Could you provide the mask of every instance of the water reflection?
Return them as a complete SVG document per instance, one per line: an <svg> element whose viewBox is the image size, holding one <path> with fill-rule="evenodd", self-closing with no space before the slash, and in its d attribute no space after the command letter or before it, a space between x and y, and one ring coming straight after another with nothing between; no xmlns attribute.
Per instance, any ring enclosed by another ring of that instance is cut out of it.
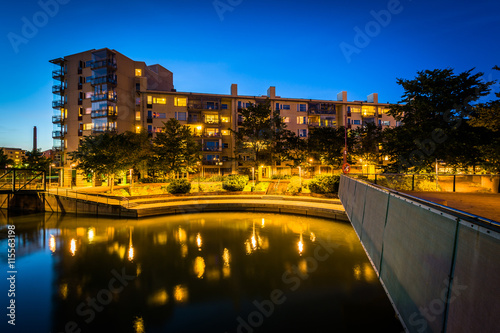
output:
<svg viewBox="0 0 500 333"><path fill-rule="evenodd" d="M326 220L270 214L215 213L162 217L140 220L120 220L44 215L11 218L8 222L16 224L18 262L26 279L19 287L18 299L20 305L19 311L32 320L20 322L24 331L63 332L67 323L72 321L84 332L202 332L237 332L238 317L245 318L255 310L254 301L261 302L267 299L273 290L282 290L287 301L277 307L275 314L266 319L257 332L296 331L320 331L326 324L337 332L375 329L387 332L399 332L401 328L369 262L350 225ZM324 249L320 252L324 259L313 262L316 249L322 246L335 248L331 254Z"/></svg>

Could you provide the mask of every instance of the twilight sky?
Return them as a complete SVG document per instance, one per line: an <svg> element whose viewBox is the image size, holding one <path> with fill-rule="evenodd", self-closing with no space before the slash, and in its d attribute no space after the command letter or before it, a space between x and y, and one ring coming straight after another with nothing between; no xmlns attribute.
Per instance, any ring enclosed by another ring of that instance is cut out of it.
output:
<svg viewBox="0 0 500 333"><path fill-rule="evenodd" d="M336 94L343 90L348 91L348 100L365 100L368 94L378 92L380 102L398 103L403 91L396 83L397 78L414 78L418 70L454 68L457 73L473 68L484 73L487 80L500 79L500 72L490 70L495 65L500 65L500 2L496 0L457 1L445 0L336 1L320 0L301 1L291 0L183 0L141 1L19 0L5 2L0 14L1 60L4 76L0 84L2 95L0 102L0 146L31 149L33 125L38 127L38 147L44 150L51 148L52 114L51 72L54 67L47 60L95 48L107 47L116 50L137 61L144 61L149 65L158 63L174 72L174 86L179 91L229 94L231 83L238 83L240 94L263 95L271 85L276 86L278 96L336 100ZM500 91L498 83L492 91Z"/></svg>

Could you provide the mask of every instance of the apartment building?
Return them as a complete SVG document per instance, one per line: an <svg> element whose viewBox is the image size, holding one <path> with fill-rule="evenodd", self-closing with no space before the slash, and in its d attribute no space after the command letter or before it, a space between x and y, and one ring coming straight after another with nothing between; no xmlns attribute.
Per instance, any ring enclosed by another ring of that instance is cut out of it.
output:
<svg viewBox="0 0 500 333"><path fill-rule="evenodd" d="M231 84L230 94L211 94L187 92L177 92L174 88L172 72L158 64L148 65L140 61L135 61L116 51L105 48L97 50L91 50L51 60L56 67L52 73L55 83L52 90L54 95L52 106L54 110L52 120L54 127L53 136L58 166L69 168L68 153L77 149L79 142L84 136L108 131L117 133L146 130L153 136L163 128L163 121L173 118L190 127L201 144L203 159L203 174L207 176L215 174L230 174L238 171L238 163L233 159L235 142L230 130L235 130L243 123L238 111L252 103L261 103L269 101L273 110L278 110L290 130L294 131L298 136L306 138L313 127L333 127L347 125L348 128L355 128L367 123L375 123L383 127L396 125L394 119L387 115L388 104L378 102L378 95L375 93L368 96L366 101L347 101L347 92L340 92L335 100L324 100L277 97L275 87L269 87L266 95L252 96L238 95L238 85Z"/></svg>
<svg viewBox="0 0 500 333"><path fill-rule="evenodd" d="M26 150L25 150L18 148L0 147L3 151L6 156L14 162L13 166L14 165L19 165L21 164L26 153Z"/></svg>

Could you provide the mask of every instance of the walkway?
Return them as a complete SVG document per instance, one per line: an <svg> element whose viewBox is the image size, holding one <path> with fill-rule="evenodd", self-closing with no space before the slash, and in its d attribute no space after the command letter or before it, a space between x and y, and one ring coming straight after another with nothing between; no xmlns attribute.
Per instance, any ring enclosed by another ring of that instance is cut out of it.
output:
<svg viewBox="0 0 500 333"><path fill-rule="evenodd" d="M463 211L489 219L500 222L500 194L480 193L435 192L434 192L433 192L400 191L417 197Z"/></svg>

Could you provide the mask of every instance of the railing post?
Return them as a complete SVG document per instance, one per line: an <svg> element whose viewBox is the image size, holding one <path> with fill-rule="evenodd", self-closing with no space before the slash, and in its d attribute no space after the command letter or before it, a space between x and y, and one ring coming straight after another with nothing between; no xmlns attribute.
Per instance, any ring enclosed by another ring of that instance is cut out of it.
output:
<svg viewBox="0 0 500 333"><path fill-rule="evenodd" d="M413 174L412 177L412 191L414 191L415 178L415 174Z"/></svg>
<svg viewBox="0 0 500 333"><path fill-rule="evenodd" d="M14 168L13 172L12 185L12 192L15 192L15 184L16 172Z"/></svg>
<svg viewBox="0 0 500 333"><path fill-rule="evenodd" d="M377 185L377 174L375 174L374 180L374 184Z"/></svg>
<svg viewBox="0 0 500 333"><path fill-rule="evenodd" d="M456 175L453 175L453 192L457 191L456 190Z"/></svg>

